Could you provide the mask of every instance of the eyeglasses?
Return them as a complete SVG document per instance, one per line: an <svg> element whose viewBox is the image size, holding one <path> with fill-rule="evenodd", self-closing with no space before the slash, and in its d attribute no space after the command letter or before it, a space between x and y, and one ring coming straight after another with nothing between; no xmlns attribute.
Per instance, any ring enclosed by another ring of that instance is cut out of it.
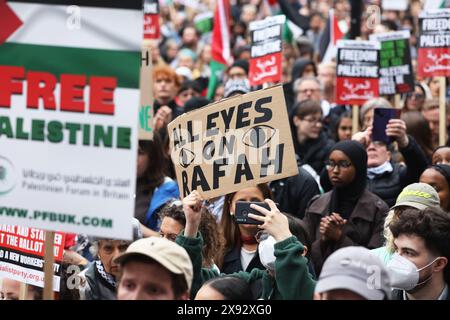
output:
<svg viewBox="0 0 450 320"><path fill-rule="evenodd" d="M410 92L406 94L406 97L409 98L415 98L416 100L423 99L426 97L422 94L413 92Z"/></svg>
<svg viewBox="0 0 450 320"><path fill-rule="evenodd" d="M311 125L315 125L319 124L322 125L322 119L320 118L313 119L309 118L304 118L301 120L309 122Z"/></svg>
<svg viewBox="0 0 450 320"><path fill-rule="evenodd" d="M255 236L256 241L259 243L265 240L270 236L266 231L262 230L258 232Z"/></svg>
<svg viewBox="0 0 450 320"><path fill-rule="evenodd" d="M325 162L325 163L327 170L335 170L333 169L337 166L341 169L346 169L352 166L352 164L350 161L344 160L336 162L329 160Z"/></svg>

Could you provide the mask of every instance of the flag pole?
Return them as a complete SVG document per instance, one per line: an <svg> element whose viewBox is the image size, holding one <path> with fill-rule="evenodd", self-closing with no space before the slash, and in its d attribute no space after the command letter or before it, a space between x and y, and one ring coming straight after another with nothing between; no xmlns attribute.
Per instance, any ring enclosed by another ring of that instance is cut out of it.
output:
<svg viewBox="0 0 450 320"><path fill-rule="evenodd" d="M55 231L45 231L44 255L44 283L43 300L54 300L53 282L54 272L54 247Z"/></svg>
<svg viewBox="0 0 450 320"><path fill-rule="evenodd" d="M357 105L353 105L352 108L352 134L354 134L358 132L359 130L359 106Z"/></svg>
<svg viewBox="0 0 450 320"><path fill-rule="evenodd" d="M444 77L439 77L440 88L439 93L439 145L442 146L446 144L446 111L446 78Z"/></svg>

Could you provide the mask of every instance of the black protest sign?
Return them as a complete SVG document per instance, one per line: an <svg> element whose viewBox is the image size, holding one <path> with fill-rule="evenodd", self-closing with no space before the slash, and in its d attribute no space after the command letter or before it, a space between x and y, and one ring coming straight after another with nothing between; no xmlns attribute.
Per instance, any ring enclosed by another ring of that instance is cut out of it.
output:
<svg viewBox="0 0 450 320"><path fill-rule="evenodd" d="M286 20L284 15L277 15L279 16L267 17L266 19L252 22L249 25L252 40L250 66L249 67L249 80L251 85L254 86L260 85L266 83L276 83L281 81L282 71L282 56L281 52L282 48L282 34L283 26Z"/></svg>
<svg viewBox="0 0 450 320"><path fill-rule="evenodd" d="M435 76L441 76L446 77L450 76L450 9L437 9L423 12L419 15L419 34L420 32L418 47L418 75L423 78Z"/></svg>
<svg viewBox="0 0 450 320"><path fill-rule="evenodd" d="M336 84L336 103L341 104L362 105L368 100L379 96L379 56L380 46L379 42L371 41L347 40L339 40L337 43L338 54L337 55L337 66L336 73L337 77Z"/></svg>
<svg viewBox="0 0 450 320"><path fill-rule="evenodd" d="M298 174L298 171L282 86L277 86L237 96L217 102L195 111L183 115L177 118L168 125L170 139L171 155L175 166L181 197L187 196L191 191L196 190L206 198L221 196L244 188Z"/></svg>
<svg viewBox="0 0 450 320"><path fill-rule="evenodd" d="M410 33L407 29L403 31L375 34L370 35L370 40L379 41L381 46L380 55L380 76L379 91L380 95L391 95L410 92L414 90L414 76L411 61L411 55L409 41Z"/></svg>
<svg viewBox="0 0 450 320"><path fill-rule="evenodd" d="M35 286L44 287L44 253L46 232L41 229L2 224L0 227L0 277L12 279ZM55 233L53 250L55 262L53 266L53 272L54 276L53 287L54 291L59 291L60 284L61 262L63 260L65 240L65 233Z"/></svg>

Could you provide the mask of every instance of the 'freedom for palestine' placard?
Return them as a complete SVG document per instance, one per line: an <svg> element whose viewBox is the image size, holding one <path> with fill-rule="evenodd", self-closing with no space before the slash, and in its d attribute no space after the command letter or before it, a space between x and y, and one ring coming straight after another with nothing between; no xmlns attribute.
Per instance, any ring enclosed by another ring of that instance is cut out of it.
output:
<svg viewBox="0 0 450 320"><path fill-rule="evenodd" d="M420 34L419 38L418 61L418 75L423 78L435 76L450 76L450 9L437 9L433 10L425 11L419 15L419 30Z"/></svg>
<svg viewBox="0 0 450 320"><path fill-rule="evenodd" d="M371 41L343 40L338 40L337 45L338 52L337 59L337 80L336 103L341 104L363 105L367 100L379 96L379 56L380 46L379 42Z"/></svg>
<svg viewBox="0 0 450 320"><path fill-rule="evenodd" d="M410 44L409 46L410 31L406 30L386 33L372 34L369 39L371 40L379 41L381 46L380 55L380 72L379 95L393 95L395 94L410 92L414 90L414 76L411 61Z"/></svg>

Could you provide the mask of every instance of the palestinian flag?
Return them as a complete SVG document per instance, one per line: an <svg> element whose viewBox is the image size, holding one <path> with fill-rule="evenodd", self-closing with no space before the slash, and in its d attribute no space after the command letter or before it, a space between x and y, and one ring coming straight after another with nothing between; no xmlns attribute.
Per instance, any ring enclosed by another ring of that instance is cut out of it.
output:
<svg viewBox="0 0 450 320"><path fill-rule="evenodd" d="M197 30L203 34L212 31L213 21L213 19L214 15L212 11L206 11L208 12L203 12L199 14L194 17L194 23Z"/></svg>
<svg viewBox="0 0 450 320"><path fill-rule="evenodd" d="M140 50L142 39L142 1L138 0L126 1L104 1L98 2L85 0L11 1L0 0L0 65L23 66L27 70L50 72L59 78L59 74L76 74L117 77L118 81L118 88L139 88ZM72 10L68 7L73 5L77 5ZM137 27L141 30L136 33Z"/></svg>
<svg viewBox="0 0 450 320"><path fill-rule="evenodd" d="M110 171L113 162L116 178L130 178L129 185L134 185L135 173L129 163L135 163L139 104L139 75L143 34L143 19L142 0L105 0L101 1L79 0L46 0L10 1L0 0L0 109L2 124L9 123L10 134L3 132L0 141L0 153L7 153L19 172L21 167L35 169L53 173L70 174L95 174L99 177L113 178ZM51 212L62 212L78 217L82 212L90 219L106 219L112 223L106 227L61 221L30 219L22 219L21 225L73 233L81 233L110 238L131 239L132 231L131 220L134 208L133 191L124 188L120 190L127 197L84 197L64 192L47 191L52 182L48 180L44 190L27 188L21 183L16 186L17 190L7 195L2 195L2 205L13 207L17 196L26 199L25 208L30 212L35 209ZM32 139L34 121L41 121L39 139ZM2 216L2 223L17 224L19 218ZM56 134L56 139L50 140L52 124L59 130ZM123 140L118 140L123 128L127 129ZM70 124L74 130L69 132L65 124ZM88 189L91 196L94 189ZM63 170L70 167L72 172Z"/></svg>
<svg viewBox="0 0 450 320"><path fill-rule="evenodd" d="M229 0L217 0L214 16L214 24L212 38L212 60L210 64L211 71L211 75L208 86L208 92L207 97L211 100L214 96L214 92L216 88L225 68L232 63L232 58L230 44L231 39L230 32L231 9Z"/></svg>
<svg viewBox="0 0 450 320"><path fill-rule="evenodd" d="M329 14L328 21L320 41L320 54L321 62L331 62L332 58L336 57L337 52L336 45L337 41L344 38L346 31L347 33L348 26L344 25L337 20L333 9L330 9Z"/></svg>

